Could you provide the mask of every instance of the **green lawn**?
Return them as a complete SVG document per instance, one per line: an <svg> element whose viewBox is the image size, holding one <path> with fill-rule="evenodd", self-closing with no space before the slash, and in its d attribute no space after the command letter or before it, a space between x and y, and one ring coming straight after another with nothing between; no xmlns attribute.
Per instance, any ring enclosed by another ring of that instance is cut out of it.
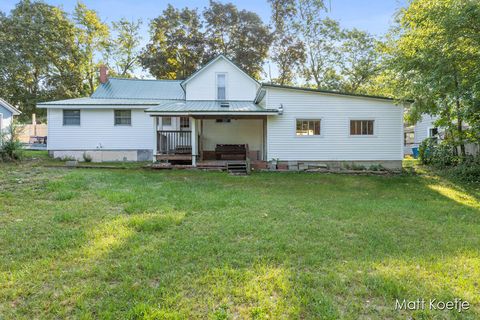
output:
<svg viewBox="0 0 480 320"><path fill-rule="evenodd" d="M259 173L246 177L235 177L223 173L184 171L153 171L131 168L123 170L45 168L40 157L20 165L0 164L0 319L39 318L126 319L405 319L409 316L419 319L478 319L480 314L480 190L474 186L462 186L433 175L357 176L326 174ZM399 311L394 309L396 298L450 300L458 297L471 302L471 309L461 313L454 311Z"/></svg>

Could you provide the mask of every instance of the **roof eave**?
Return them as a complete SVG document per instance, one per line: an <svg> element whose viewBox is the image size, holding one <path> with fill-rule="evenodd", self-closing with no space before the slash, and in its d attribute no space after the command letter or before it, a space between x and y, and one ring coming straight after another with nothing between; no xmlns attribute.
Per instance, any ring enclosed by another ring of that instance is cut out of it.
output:
<svg viewBox="0 0 480 320"><path fill-rule="evenodd" d="M310 92L317 93L325 94L338 95L363 98L392 101L400 101L400 100L393 98L381 96L368 95L351 93L334 91L309 88L298 87L281 85L266 83L262 83L262 87L269 87L281 89L294 90ZM405 100L404 103L413 103L413 100Z"/></svg>
<svg viewBox="0 0 480 320"><path fill-rule="evenodd" d="M1 105L11 112L12 112L13 115L20 115L22 112L12 105L3 99L0 98L0 105Z"/></svg>

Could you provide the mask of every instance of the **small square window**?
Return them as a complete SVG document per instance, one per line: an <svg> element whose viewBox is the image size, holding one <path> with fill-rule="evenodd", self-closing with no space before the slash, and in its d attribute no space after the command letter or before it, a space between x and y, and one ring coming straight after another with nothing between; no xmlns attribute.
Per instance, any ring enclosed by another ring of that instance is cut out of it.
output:
<svg viewBox="0 0 480 320"><path fill-rule="evenodd" d="M162 117L162 125L165 126L171 126L172 124L172 118L170 117Z"/></svg>
<svg viewBox="0 0 480 320"><path fill-rule="evenodd" d="M117 126L130 126L131 124L131 110L115 110L114 113L114 124Z"/></svg>
<svg viewBox="0 0 480 320"><path fill-rule="evenodd" d="M301 120L297 119L296 122L296 135L299 136L311 136L320 135L321 129L321 120Z"/></svg>
<svg viewBox="0 0 480 320"><path fill-rule="evenodd" d="M79 126L80 124L80 110L63 110L63 125L66 126Z"/></svg>
<svg viewBox="0 0 480 320"><path fill-rule="evenodd" d="M350 120L350 135L373 135L374 133L374 120Z"/></svg>

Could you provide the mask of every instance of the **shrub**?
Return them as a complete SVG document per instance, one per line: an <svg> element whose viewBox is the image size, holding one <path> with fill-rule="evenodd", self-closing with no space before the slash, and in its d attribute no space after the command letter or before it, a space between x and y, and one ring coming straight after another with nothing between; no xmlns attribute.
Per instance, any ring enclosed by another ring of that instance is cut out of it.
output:
<svg viewBox="0 0 480 320"><path fill-rule="evenodd" d="M0 161L15 161L23 159L23 146L18 138L19 132L19 127L14 123L13 123L2 132L0 132Z"/></svg>
<svg viewBox="0 0 480 320"><path fill-rule="evenodd" d="M466 159L456 166L449 170L449 174L453 176L456 179L460 180L464 182L476 183L480 183L480 155L475 156L477 157L472 156L468 156Z"/></svg>
<svg viewBox="0 0 480 320"><path fill-rule="evenodd" d="M455 148L447 143L445 142L438 144L435 139L428 138L421 143L419 147L419 157L422 164L431 165L439 168L443 168L455 165L459 162L458 156L455 155Z"/></svg>
<svg viewBox="0 0 480 320"><path fill-rule="evenodd" d="M83 153L83 158L85 162L90 163L88 162L92 162L92 156L90 155L86 152Z"/></svg>

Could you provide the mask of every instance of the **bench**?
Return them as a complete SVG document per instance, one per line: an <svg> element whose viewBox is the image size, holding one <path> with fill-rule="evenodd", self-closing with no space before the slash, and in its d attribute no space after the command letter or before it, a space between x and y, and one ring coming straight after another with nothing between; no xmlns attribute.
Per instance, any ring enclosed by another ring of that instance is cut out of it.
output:
<svg viewBox="0 0 480 320"><path fill-rule="evenodd" d="M246 144L217 144L215 150L216 159L219 160L246 160L248 152L248 145Z"/></svg>

